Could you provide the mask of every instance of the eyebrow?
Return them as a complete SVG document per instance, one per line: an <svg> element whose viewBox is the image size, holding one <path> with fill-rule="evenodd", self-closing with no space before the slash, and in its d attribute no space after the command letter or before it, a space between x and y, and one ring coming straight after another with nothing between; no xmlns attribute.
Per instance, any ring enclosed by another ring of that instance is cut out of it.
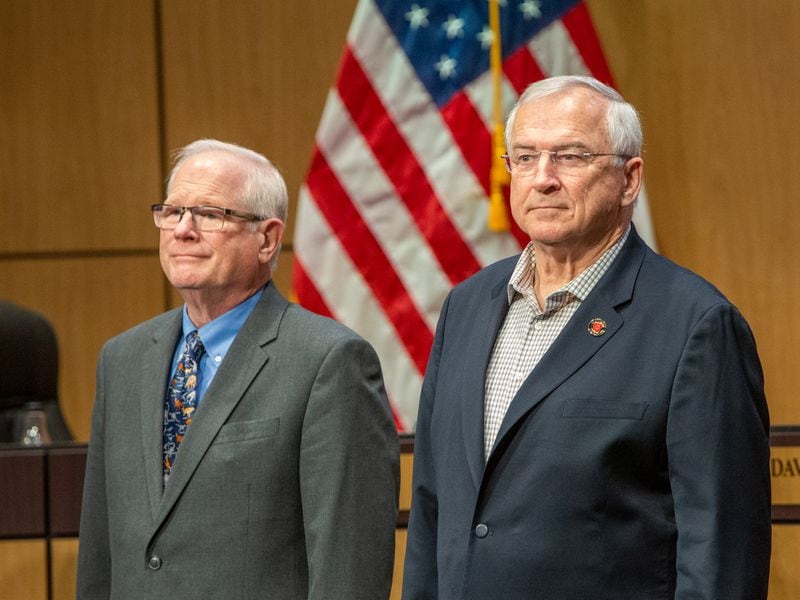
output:
<svg viewBox="0 0 800 600"><path fill-rule="evenodd" d="M186 206L186 202L194 200L198 201L197 205L204 206L213 206L222 207L226 199L221 197L217 197L213 198L205 195L196 195L192 196L187 194L170 194L164 198L163 203L166 204L180 206Z"/></svg>
<svg viewBox="0 0 800 600"><path fill-rule="evenodd" d="M578 141L573 141L571 142L558 144L550 148L550 151L558 151L572 148L584 150L588 151L589 147L584 142ZM523 150L528 150L541 151L535 144L517 144L512 146L512 150L516 151Z"/></svg>

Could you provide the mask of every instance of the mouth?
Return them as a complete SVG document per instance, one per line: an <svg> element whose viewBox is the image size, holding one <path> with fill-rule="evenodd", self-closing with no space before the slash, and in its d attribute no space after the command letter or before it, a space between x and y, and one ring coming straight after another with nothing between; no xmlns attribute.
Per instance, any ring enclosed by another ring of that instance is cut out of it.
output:
<svg viewBox="0 0 800 600"><path fill-rule="evenodd" d="M530 210L536 211L541 210L565 210L567 207L556 205L537 205L530 207Z"/></svg>
<svg viewBox="0 0 800 600"><path fill-rule="evenodd" d="M171 254L169 259L176 260L199 260L207 257L201 255L193 254L179 253L181 254Z"/></svg>

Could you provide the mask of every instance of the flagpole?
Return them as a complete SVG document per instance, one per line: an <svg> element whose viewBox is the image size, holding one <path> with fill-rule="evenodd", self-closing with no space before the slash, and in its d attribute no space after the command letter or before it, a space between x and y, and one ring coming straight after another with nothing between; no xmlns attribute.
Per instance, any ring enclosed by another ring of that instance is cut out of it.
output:
<svg viewBox="0 0 800 600"><path fill-rule="evenodd" d="M492 82L493 111L492 116L492 159L490 175L490 200L488 218L488 226L491 231L498 232L508 231L510 226L502 187L509 184L509 176L502 158L505 146L504 137L501 87L502 77L502 58L499 7L499 0L489 0L489 23L493 34L490 55Z"/></svg>

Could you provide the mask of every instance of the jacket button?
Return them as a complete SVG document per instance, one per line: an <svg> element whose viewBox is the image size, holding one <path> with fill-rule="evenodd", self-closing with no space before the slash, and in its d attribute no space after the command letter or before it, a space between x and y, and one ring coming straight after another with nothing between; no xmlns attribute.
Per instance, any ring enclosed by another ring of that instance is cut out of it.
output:
<svg viewBox="0 0 800 600"><path fill-rule="evenodd" d="M485 538L488 534L489 530L487 524L479 523L475 528L475 535L479 538Z"/></svg>
<svg viewBox="0 0 800 600"><path fill-rule="evenodd" d="M154 554L149 560L148 565L151 570L156 570L160 569L162 565L162 561L160 557Z"/></svg>

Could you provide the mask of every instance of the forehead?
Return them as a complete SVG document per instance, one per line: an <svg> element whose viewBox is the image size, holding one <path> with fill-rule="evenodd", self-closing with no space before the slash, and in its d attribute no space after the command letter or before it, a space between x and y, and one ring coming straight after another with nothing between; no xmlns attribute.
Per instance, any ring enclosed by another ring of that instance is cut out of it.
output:
<svg viewBox="0 0 800 600"><path fill-rule="evenodd" d="M189 158L179 167L175 174L169 194L170 199L184 201L195 201L199 203L205 200L224 201L228 204L235 203L246 180L247 173L243 165L236 157L224 152L205 152Z"/></svg>
<svg viewBox="0 0 800 600"><path fill-rule="evenodd" d="M575 143L592 147L608 144L609 139L606 119L608 100L585 87L574 87L529 102L519 107L510 137L511 147L526 146L545 148L545 145L562 145Z"/></svg>

